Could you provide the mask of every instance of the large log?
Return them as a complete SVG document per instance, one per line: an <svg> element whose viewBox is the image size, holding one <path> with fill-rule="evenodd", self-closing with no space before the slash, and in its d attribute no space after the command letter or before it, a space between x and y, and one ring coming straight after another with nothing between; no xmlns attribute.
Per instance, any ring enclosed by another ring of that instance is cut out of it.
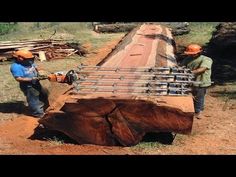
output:
<svg viewBox="0 0 236 177"><path fill-rule="evenodd" d="M117 23L113 24L105 24L95 25L94 27L94 31L101 33L109 33L124 32L129 32L135 28L136 26L137 28L137 24L129 23L124 24L126 23L124 23L120 24Z"/></svg>
<svg viewBox="0 0 236 177"><path fill-rule="evenodd" d="M190 32L189 23L187 22L159 22L158 24L164 25L172 29L172 34L175 36L186 34L188 34Z"/></svg>
<svg viewBox="0 0 236 177"><path fill-rule="evenodd" d="M99 33L108 33L125 32L129 32L139 25L141 23L112 23L110 24L95 24L94 27L94 31L98 32ZM166 26L172 29L172 34L175 36L186 34L187 34L190 32L189 23L185 22L155 22L155 24L165 25Z"/></svg>
<svg viewBox="0 0 236 177"><path fill-rule="evenodd" d="M38 121L47 127L47 128L65 133L80 144L87 143L92 144L113 146L114 145L131 146L140 142L145 134L151 132L171 132L187 134L191 133L194 113L192 95L179 97L177 96L141 96L102 94L97 93L81 95L71 91L66 101L58 111L50 112L42 119ZM146 66L150 67L159 66L176 66L176 61L174 55L174 44L171 33L168 28L163 27L159 25L141 25L128 34L118 46L99 65L107 67L141 67ZM135 83L135 80L129 84ZM133 55L138 53L140 55Z"/></svg>

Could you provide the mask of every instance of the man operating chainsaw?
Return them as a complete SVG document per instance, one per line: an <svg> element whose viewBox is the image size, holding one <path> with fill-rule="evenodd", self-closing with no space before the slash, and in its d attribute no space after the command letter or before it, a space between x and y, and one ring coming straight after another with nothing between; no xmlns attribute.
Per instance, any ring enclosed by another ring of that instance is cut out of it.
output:
<svg viewBox="0 0 236 177"><path fill-rule="evenodd" d="M10 70L15 80L19 82L19 87L26 97L31 113L34 117L42 118L44 115L44 108L49 105L48 104L47 94L46 93L42 87L39 81L40 79L39 75L39 71L35 63L34 62L35 57L34 56L30 51L26 50L19 50L12 53L15 60L12 65L11 64Z"/></svg>

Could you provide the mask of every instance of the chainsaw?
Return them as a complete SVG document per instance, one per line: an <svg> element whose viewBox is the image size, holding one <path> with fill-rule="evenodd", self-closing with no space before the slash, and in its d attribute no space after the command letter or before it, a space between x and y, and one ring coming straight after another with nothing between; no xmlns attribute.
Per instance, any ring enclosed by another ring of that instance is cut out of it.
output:
<svg viewBox="0 0 236 177"><path fill-rule="evenodd" d="M178 96L189 95L192 90L192 86L194 83L201 84L195 81L195 76L190 69L183 67L147 67L129 68L93 66L80 65L77 70L71 70L67 72L60 72L52 73L47 76L44 76L40 79L47 79L52 82L65 83L71 85L73 84L75 91L79 94L95 94L100 93L102 94L107 93L114 94L137 95L156 96L171 95Z"/></svg>
<svg viewBox="0 0 236 177"><path fill-rule="evenodd" d="M41 75L39 74L37 78L39 80L44 80L48 79L51 82L65 83L69 85L73 85L71 84L79 78L77 78L78 76L75 72L75 70L71 70L67 72L61 71L49 74L50 75Z"/></svg>

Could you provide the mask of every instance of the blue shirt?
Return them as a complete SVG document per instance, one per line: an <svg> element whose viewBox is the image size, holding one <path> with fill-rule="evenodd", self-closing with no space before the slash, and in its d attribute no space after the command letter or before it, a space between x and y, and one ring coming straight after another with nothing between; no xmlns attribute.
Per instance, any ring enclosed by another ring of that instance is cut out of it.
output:
<svg viewBox="0 0 236 177"><path fill-rule="evenodd" d="M16 77L14 78L19 77L30 78L37 77L37 73L36 66L37 65L33 64L30 66L25 66L18 63L13 63L10 68L11 74L12 72L13 77Z"/></svg>

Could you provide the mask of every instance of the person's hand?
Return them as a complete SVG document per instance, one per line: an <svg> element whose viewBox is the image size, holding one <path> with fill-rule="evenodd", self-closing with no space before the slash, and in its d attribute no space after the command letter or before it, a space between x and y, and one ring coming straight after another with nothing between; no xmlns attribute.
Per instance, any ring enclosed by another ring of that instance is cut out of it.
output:
<svg viewBox="0 0 236 177"><path fill-rule="evenodd" d="M33 77L31 81L33 83L31 84L36 84L39 80L37 77Z"/></svg>
<svg viewBox="0 0 236 177"><path fill-rule="evenodd" d="M48 75L51 73L48 72L43 70L39 70L38 73L38 80L44 80L48 79Z"/></svg>
<svg viewBox="0 0 236 177"><path fill-rule="evenodd" d="M44 70L39 70L38 73L39 76L45 77L49 75L50 73Z"/></svg>

